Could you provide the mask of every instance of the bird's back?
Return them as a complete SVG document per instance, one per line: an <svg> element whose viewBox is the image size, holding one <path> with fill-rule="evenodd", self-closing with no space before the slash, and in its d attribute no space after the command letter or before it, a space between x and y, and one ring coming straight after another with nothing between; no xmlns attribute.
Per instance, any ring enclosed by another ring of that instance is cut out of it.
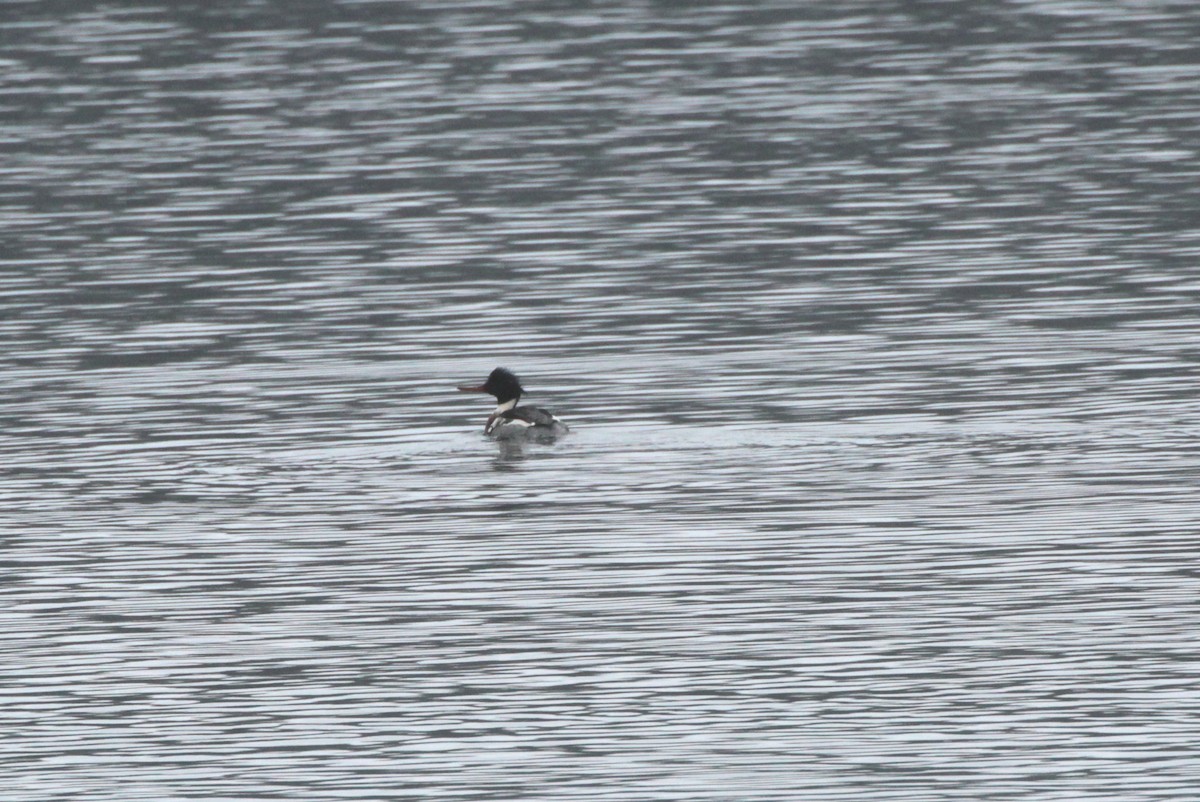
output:
<svg viewBox="0 0 1200 802"><path fill-rule="evenodd" d="M542 408L527 405L516 407L499 414L491 423L487 433L499 439L522 438L553 438L567 433L570 429L550 412Z"/></svg>

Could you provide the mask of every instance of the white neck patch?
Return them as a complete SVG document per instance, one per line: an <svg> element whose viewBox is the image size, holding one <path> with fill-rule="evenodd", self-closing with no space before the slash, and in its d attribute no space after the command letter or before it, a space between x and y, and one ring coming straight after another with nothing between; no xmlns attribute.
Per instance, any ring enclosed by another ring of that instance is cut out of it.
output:
<svg viewBox="0 0 1200 802"><path fill-rule="evenodd" d="M498 405L493 414L497 415L507 411L515 407L518 399L510 399L510 400Z"/></svg>

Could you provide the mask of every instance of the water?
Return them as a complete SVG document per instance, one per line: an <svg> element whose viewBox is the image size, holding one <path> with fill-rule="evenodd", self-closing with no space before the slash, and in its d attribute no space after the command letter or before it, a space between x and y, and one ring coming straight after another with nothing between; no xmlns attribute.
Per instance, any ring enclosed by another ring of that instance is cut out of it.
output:
<svg viewBox="0 0 1200 802"><path fill-rule="evenodd" d="M511 4L7 5L0 31L0 328L2 332L0 782L12 799L1107 800L1191 800L1200 777L1197 678L1198 275L1199 15L1186 6L1152 2L929 3ZM453 392L502 363L520 372L531 394L576 429L557 446L502 449L481 437L487 399Z"/></svg>

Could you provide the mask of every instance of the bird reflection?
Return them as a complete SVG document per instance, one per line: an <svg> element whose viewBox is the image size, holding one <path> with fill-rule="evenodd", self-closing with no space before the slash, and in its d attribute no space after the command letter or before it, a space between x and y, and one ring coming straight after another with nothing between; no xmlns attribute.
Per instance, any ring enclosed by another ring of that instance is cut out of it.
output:
<svg viewBox="0 0 1200 802"><path fill-rule="evenodd" d="M521 441L497 441L497 455L491 464L494 471L511 472L519 469L519 464L525 460L526 456Z"/></svg>

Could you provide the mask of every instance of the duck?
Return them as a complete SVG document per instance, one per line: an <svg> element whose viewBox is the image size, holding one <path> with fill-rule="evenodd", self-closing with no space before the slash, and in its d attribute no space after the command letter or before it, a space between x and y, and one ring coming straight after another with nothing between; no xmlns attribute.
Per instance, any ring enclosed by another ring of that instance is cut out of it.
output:
<svg viewBox="0 0 1200 802"><path fill-rule="evenodd" d="M498 406L487 418L484 429L484 434L496 440L532 440L550 442L569 432L569 427L547 410L532 406L517 406L524 391L519 378L511 371L502 367L496 367L489 375L485 382L478 386L457 386L458 391L485 393L494 396Z"/></svg>

